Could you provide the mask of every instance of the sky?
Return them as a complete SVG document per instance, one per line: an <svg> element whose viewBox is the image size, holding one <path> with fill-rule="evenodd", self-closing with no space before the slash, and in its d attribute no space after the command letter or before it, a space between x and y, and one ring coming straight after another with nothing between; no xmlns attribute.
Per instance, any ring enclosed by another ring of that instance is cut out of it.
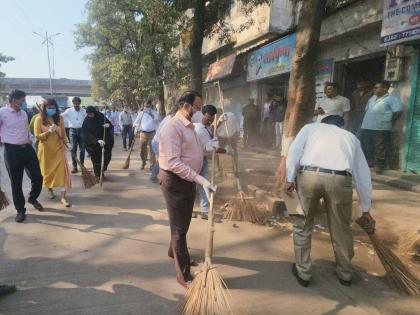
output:
<svg viewBox="0 0 420 315"><path fill-rule="evenodd" d="M33 31L44 35L46 31L50 34L61 33L54 38L55 78L82 79L90 79L89 67L83 56L89 53L89 49L77 50L74 41L74 33L76 29L76 24L83 22L86 18L85 5L88 0L0 0L0 52L8 56L14 57L15 60L2 65L0 71L6 73L6 77L31 78L49 78L47 51L46 46L42 44L42 38L32 33Z"/></svg>

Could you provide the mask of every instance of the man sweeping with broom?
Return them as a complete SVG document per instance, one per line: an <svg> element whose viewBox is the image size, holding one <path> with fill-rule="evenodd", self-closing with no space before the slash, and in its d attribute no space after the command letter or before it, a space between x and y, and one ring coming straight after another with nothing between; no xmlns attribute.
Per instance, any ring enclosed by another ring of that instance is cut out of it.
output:
<svg viewBox="0 0 420 315"><path fill-rule="evenodd" d="M375 222L369 213L371 206L371 178L369 169L359 141L354 135L343 129L344 121L341 116L327 116L319 123L306 124L297 135L289 150L286 162L286 179L285 190L290 196L296 187L301 204L306 216L296 218L293 227L293 237L296 262L293 266L292 271L301 286L307 287L310 283L312 266L310 258L311 242L311 235L314 223L314 217L320 198L325 199L330 232L337 265L336 270L340 284L350 286L353 274L351 262L353 255L353 241L351 227L353 181L355 184L367 229L374 232Z"/></svg>
<svg viewBox="0 0 420 315"><path fill-rule="evenodd" d="M209 199L210 191L215 191L216 189L211 183L199 174L202 167L203 155L203 149L195 131L191 119L194 113L201 109L202 98L199 93L192 91L187 91L180 99L178 103L179 107L178 111L174 117L169 120L161 132L159 142L159 159L160 171L159 176L162 192L165 199L168 212L171 231L171 240L168 255L174 258L177 275L176 278L179 284L186 288L190 285L192 278L190 271L190 256L188 250L186 237L191 220L195 198L196 184L202 185Z"/></svg>

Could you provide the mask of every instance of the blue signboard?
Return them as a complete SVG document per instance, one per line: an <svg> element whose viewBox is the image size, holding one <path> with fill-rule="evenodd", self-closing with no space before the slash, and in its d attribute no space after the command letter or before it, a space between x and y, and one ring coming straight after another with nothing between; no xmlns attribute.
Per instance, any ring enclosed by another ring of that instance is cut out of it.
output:
<svg viewBox="0 0 420 315"><path fill-rule="evenodd" d="M293 56L296 44L296 34L294 33L260 48L249 54L248 58L247 81L253 81L274 76L281 74L290 72L291 68L291 60Z"/></svg>

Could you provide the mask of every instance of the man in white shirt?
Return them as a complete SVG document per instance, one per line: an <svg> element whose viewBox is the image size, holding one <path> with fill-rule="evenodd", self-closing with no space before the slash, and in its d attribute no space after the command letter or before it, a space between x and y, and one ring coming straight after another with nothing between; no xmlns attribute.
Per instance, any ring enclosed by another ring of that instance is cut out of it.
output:
<svg viewBox="0 0 420 315"><path fill-rule="evenodd" d="M142 165L141 169L143 170L146 164L148 153L148 146L150 151L150 167L151 169L155 161L155 155L151 147L151 143L154 136L156 128L159 122L159 115L156 111L152 109L152 100L147 100L144 106L144 110L139 113L134 123L135 133L140 132L140 139L141 149L140 156L142 160Z"/></svg>
<svg viewBox="0 0 420 315"><path fill-rule="evenodd" d="M79 145L79 159L82 165L83 163L84 165L85 151L83 139L82 126L84 120L86 116L86 110L80 106L81 104L81 100L79 97L75 97L72 99L73 107L69 108L61 115L63 119L68 121L70 141L72 148L73 153L72 157L72 162L73 166L72 173L77 173L77 163L73 156L77 156L77 148Z"/></svg>
<svg viewBox="0 0 420 315"><path fill-rule="evenodd" d="M319 122L324 118L330 115L335 115L342 116L344 120L344 127L347 131L349 122L350 104L350 100L342 96L338 95L338 84L331 82L326 82L325 85L324 90L326 97L317 102L315 106L314 116L316 116L316 121Z"/></svg>
<svg viewBox="0 0 420 315"><path fill-rule="evenodd" d="M132 115L129 109L128 105L124 105L123 110L120 114L119 117L119 123L122 134L123 140L123 147L126 152L127 150L127 135L129 139L129 148L131 148L134 137L133 130L133 122Z"/></svg>
<svg viewBox="0 0 420 315"><path fill-rule="evenodd" d="M203 148L204 154L202 167L200 173L200 175L209 180L208 157L205 155L218 149L219 145L217 138L214 137L214 132L212 126L211 126L214 121L215 114L217 113L216 107L212 105L205 105L202 109L202 121L198 123L194 123L195 130L198 137ZM208 215L209 201L204 190L202 186L198 186L198 192L201 211L201 219L207 219Z"/></svg>
<svg viewBox="0 0 420 315"><path fill-rule="evenodd" d="M353 134L343 129L344 121L342 117L337 115L326 116L320 123L314 123L304 126L297 135L289 150L286 162L286 177L285 192L291 195L296 187L301 204L306 216L296 218L294 222L293 233L295 256L296 262L293 266L292 272L302 286L308 286L311 278L311 262L310 258L311 242L311 235L314 223L314 217L320 198L325 199L330 232L337 265L336 270L341 285L350 286L353 272L351 261L353 254L353 240L351 231L352 205L352 181L355 184L363 214L362 216L367 219L370 231L374 231L375 222L369 213L371 206L371 195L372 189L370 171L359 141Z"/></svg>

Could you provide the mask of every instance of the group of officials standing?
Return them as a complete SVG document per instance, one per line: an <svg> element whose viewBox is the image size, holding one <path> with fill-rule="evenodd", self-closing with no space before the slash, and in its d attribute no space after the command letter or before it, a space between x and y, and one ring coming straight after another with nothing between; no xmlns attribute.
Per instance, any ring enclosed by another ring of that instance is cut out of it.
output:
<svg viewBox="0 0 420 315"><path fill-rule="evenodd" d="M306 216L296 218L293 229L294 245L296 262L291 269L301 286L309 286L312 266L310 258L311 236L315 211L321 197L325 201L337 266L338 279L342 285L350 286L353 272L351 261L353 254L353 242L351 233L352 183L356 186L362 210L368 224L367 228L374 231L375 222L370 215L371 201L371 185L369 168L359 140L348 130L348 102L336 93L337 87L330 83L326 87L327 98L315 107L316 121L307 125L298 133L289 150L287 158L285 192L291 195L296 189ZM185 287L189 286L192 280L191 269L192 262L187 245L187 234L191 221L197 186L200 185L200 198L202 209L207 207L205 202L217 188L208 180L208 162L205 154L213 151L230 154L237 158L236 146L230 137L236 137L237 131L230 135L228 130L218 139L220 124L228 125L231 115L225 113L214 123L214 116L218 111L213 105L205 105L202 109L202 96L194 91L187 91L180 98L165 118L159 124L159 117L152 108L151 102L146 102L144 110L132 121L122 113L120 119L122 127L133 123L135 133L140 132L141 147L152 147L151 151L158 156L158 161L152 164L152 176L159 174L159 182L168 211L171 235L168 256L174 259L178 283ZM9 105L0 109L0 137L5 146L5 161L12 186L13 200L17 211L16 222L22 222L25 218L25 199L22 192L23 171L26 171L31 180L32 188L27 202L42 212L42 206L37 200L43 186L50 189L59 187L61 192L71 185L64 152L66 145L75 156L77 144L80 150L80 162L83 163L81 140L91 157L96 176L100 175L101 149L105 150L105 170L110 160L113 143L113 126L106 116L90 106L86 110L80 109L80 99L73 99L74 108L68 109L60 118L55 100L46 100L41 106L41 113L35 123L35 137L39 140L38 157L31 144L27 115L20 107L25 100L25 92L16 90L9 94ZM401 111L401 103L388 93L386 83L375 83L374 94L368 101L361 126L362 132L368 132L367 138L375 145L374 162L378 164L382 162L377 145L381 138L386 138L392 124ZM71 144L69 144L64 128L63 118L68 118ZM147 155L142 153L142 168L145 167ZM280 114L283 109L271 108ZM61 202L68 204L64 194ZM73 172L77 172L77 165L73 164ZM49 159L55 161L50 166Z"/></svg>

